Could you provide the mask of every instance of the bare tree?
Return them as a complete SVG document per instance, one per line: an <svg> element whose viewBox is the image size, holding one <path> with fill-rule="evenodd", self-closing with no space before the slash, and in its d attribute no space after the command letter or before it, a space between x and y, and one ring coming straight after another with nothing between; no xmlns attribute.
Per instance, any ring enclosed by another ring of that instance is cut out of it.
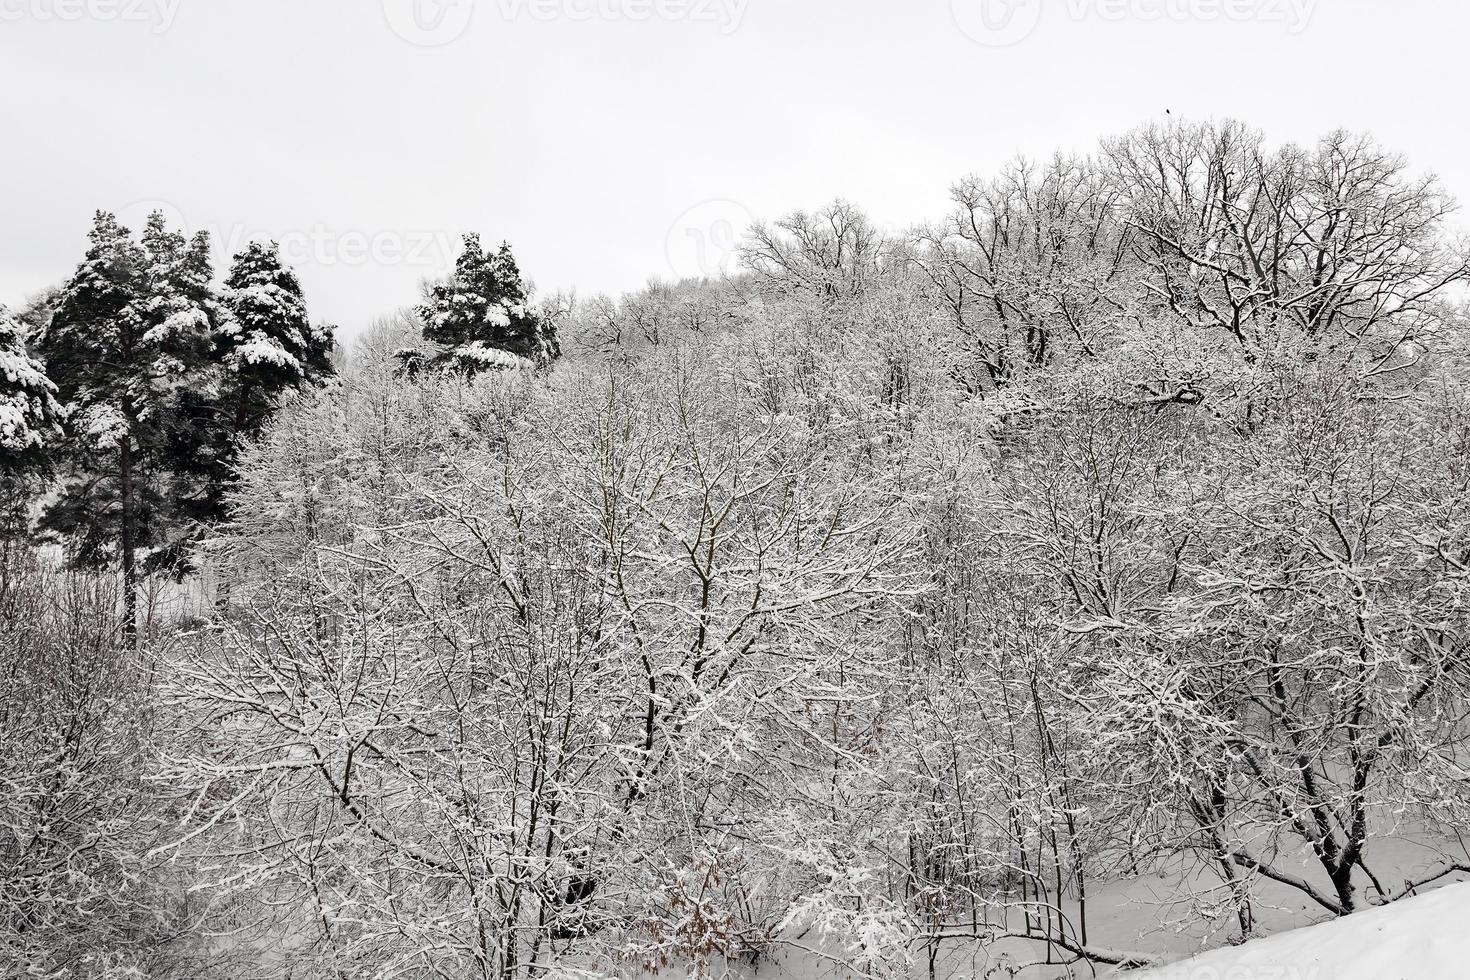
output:
<svg viewBox="0 0 1470 980"><path fill-rule="evenodd" d="M1455 206L1432 177L1414 177L1405 162L1364 137L1338 130L1308 149L1290 145L1271 151L1260 134L1235 121L1216 124L1150 127L1104 144L1116 195L1125 206L1135 254L1146 270L1144 282L1149 293L1188 323L1230 338L1247 358L1280 341L1304 336L1330 345L1363 344L1373 353L1370 370L1391 370L1416 357L1418 342L1435 329L1448 288L1470 275L1466 253L1446 234L1445 221Z"/></svg>
<svg viewBox="0 0 1470 980"><path fill-rule="evenodd" d="M1119 195L1093 161L1058 157L1043 166L1019 160L994 181L970 177L953 188L956 211L947 221L918 231L918 264L935 286L955 329L964 337L971 363L960 380L969 390L982 391L1005 385L1027 371L1045 366L1066 353L1093 355L1132 310L1131 281L1116 204Z"/></svg>

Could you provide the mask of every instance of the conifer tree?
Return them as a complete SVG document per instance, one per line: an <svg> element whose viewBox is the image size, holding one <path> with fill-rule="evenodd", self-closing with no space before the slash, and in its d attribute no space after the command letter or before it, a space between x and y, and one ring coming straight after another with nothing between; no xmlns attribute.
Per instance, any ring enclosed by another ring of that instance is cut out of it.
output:
<svg viewBox="0 0 1470 980"><path fill-rule="evenodd" d="M160 329L185 326L188 334L179 340L186 345L187 362L192 366L191 383L179 389L171 407L173 415L166 428L167 445L161 464L167 472L167 512L159 523L163 537L147 562L150 571L165 567L180 576L189 569L187 551L194 538L193 527L209 496L208 476L217 464L216 433L219 423L220 373L212 363L213 338L228 321L228 313L215 297L209 236L200 232L189 240L165 227L161 215L153 214L141 238L149 261L150 302L149 321Z"/></svg>
<svg viewBox="0 0 1470 980"><path fill-rule="evenodd" d="M220 299L226 314L215 329L213 357L221 370L221 386L216 400L212 455L206 473L207 493L192 515L198 523L215 524L226 518L224 497L236 481L235 469L242 440L257 438L286 395L325 380L333 374L334 330L328 325L311 323L298 277L282 263L276 242L254 242L235 256Z"/></svg>
<svg viewBox="0 0 1470 980"><path fill-rule="evenodd" d="M529 307L527 290L508 244L493 252L481 248L479 235L471 234L464 237L464 248L449 279L426 288L425 301L417 310L422 321L424 338L439 348L428 354L409 351L401 355L410 369L422 363L474 375L480 371L511 368L523 363L546 364L558 355L554 327Z"/></svg>
<svg viewBox="0 0 1470 980"><path fill-rule="evenodd" d="M64 287L39 347L67 415L67 477L43 519L43 528L65 537L73 563L98 568L117 562L122 570L125 630L136 634L138 552L166 546L170 522L170 464L180 446L208 429L185 409L186 393L208 393L214 385L209 357L211 320L218 315L209 294L208 239L198 235L191 243L166 228L160 215L151 216L140 245L111 213L97 212L85 259Z"/></svg>
<svg viewBox="0 0 1470 980"><path fill-rule="evenodd" d="M232 317L217 336L218 352L233 387L234 430L241 435L256 436L284 393L314 383L332 374L333 333L330 327L311 324L300 284L294 272L282 266L277 243L254 242L234 258L222 297Z"/></svg>
<svg viewBox="0 0 1470 980"><path fill-rule="evenodd" d="M11 475L36 468L42 461L45 450L59 434L61 408L55 398L56 387L47 376L41 363L28 355L24 326L4 305L0 303L0 474Z"/></svg>
<svg viewBox="0 0 1470 980"><path fill-rule="evenodd" d="M27 509L32 497L36 478L43 470L47 454L60 435L61 407L55 398L56 388L46 375L42 365L27 353L25 326L4 306L0 304L0 546L25 537L28 521Z"/></svg>

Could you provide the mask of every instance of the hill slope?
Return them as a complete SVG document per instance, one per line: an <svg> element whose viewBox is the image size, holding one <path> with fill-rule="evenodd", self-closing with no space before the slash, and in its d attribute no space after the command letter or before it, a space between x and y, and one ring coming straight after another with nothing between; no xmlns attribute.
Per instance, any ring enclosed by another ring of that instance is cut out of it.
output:
<svg viewBox="0 0 1470 980"><path fill-rule="evenodd" d="M1448 886L1420 896L1339 919L1257 940L1238 947L1218 950L1176 964L1143 973L1115 974L1137 980L1376 980L1459 980L1470 975L1470 883Z"/></svg>

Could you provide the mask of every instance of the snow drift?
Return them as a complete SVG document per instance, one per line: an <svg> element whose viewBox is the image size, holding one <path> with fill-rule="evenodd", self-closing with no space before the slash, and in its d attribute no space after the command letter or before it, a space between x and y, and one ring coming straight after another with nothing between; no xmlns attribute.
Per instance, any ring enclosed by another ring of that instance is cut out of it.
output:
<svg viewBox="0 0 1470 980"><path fill-rule="evenodd" d="M1460 980L1470 973L1470 885L1466 882L1342 918L1220 950L1143 973L1114 973L1139 980Z"/></svg>

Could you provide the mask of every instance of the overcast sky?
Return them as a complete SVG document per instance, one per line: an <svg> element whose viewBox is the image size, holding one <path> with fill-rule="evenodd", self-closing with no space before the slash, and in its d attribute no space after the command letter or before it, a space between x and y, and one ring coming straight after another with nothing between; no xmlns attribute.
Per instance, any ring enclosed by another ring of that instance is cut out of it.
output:
<svg viewBox="0 0 1470 980"><path fill-rule="evenodd" d="M943 214L950 185L969 172L989 173L1014 155L1090 149L1099 136L1165 117L1239 116L1278 140L1309 140L1336 126L1370 130L1465 198L1470 192L1470 138L1464 108L1470 76L1470 4L1429 0L0 0L0 301L14 305L76 266L94 209L118 210L133 227L155 202L179 223L215 232L221 261L253 236L279 238L303 279L312 311L350 332L417 297L417 282L449 266L463 231L511 242L525 274L546 289L621 292L649 280L719 269L740 225L845 196L895 228Z"/></svg>

